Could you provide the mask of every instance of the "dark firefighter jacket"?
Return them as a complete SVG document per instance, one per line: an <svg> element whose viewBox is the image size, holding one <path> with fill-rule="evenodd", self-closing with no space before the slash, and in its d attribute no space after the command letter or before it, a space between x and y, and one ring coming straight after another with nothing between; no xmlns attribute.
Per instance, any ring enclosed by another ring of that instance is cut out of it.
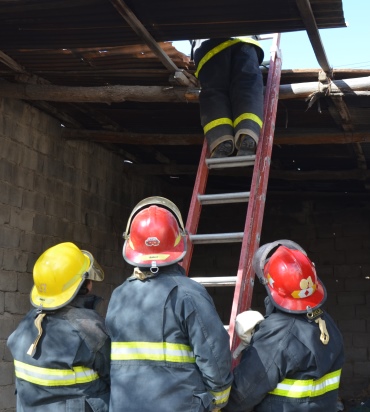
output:
<svg viewBox="0 0 370 412"><path fill-rule="evenodd" d="M223 411L230 412L247 412L251 411L262 412L336 412L340 374L344 359L342 336L331 317L325 312L321 317L325 320L330 342L325 346L320 340L320 331L317 323L308 321L306 315L298 315L290 314L274 309L259 326L252 339L251 344L243 353L240 364L234 369L234 381L230 396L229 404ZM271 312L273 306L266 297L267 313Z"/></svg>
<svg viewBox="0 0 370 412"><path fill-rule="evenodd" d="M229 337L217 313L212 300L204 287L185 276L184 271L177 263L166 267L161 267L157 275L141 281L134 276L129 278L113 292L108 308L106 320L107 329L112 341L111 362L111 393L110 412L201 412L224 406L227 401L232 380L231 367L231 355L229 347Z"/></svg>
<svg viewBox="0 0 370 412"><path fill-rule="evenodd" d="M86 296L78 296L68 305L54 312L47 313L41 324L43 332L37 346L34 356L26 354L39 333L34 323L38 314L36 309L31 310L8 339L7 344L13 356L15 365L17 401L17 412L66 412L81 412L85 411L104 412L108 411L109 401L109 372L110 340L105 331L104 321L93 308L97 298L91 294Z"/></svg>

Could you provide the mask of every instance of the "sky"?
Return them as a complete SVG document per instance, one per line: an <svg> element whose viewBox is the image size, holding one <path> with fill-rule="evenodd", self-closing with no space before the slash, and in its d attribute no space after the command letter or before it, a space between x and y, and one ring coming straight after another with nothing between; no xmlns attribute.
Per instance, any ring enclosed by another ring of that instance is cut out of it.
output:
<svg viewBox="0 0 370 412"><path fill-rule="evenodd" d="M330 66L334 69L370 69L370 47L367 42L370 37L370 23L369 19L370 11L370 0L342 0L344 16L347 26L346 28L324 29L319 30L322 43ZM282 69L297 69L320 68L308 37L306 31L299 31L290 33L282 33L281 37L280 46L282 54ZM180 42L173 42L173 45L180 51L188 55L190 54L190 44L187 40ZM269 60L269 54L271 41L267 40L260 42L265 52L265 60Z"/></svg>

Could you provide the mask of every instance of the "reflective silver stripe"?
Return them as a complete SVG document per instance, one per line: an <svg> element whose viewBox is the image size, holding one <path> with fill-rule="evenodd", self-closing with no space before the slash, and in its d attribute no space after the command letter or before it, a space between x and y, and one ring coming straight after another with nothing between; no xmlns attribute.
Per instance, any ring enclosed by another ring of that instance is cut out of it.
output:
<svg viewBox="0 0 370 412"><path fill-rule="evenodd" d="M170 362L193 363L195 362L195 358L190 346L182 344L178 344L165 342L112 342L111 351L111 360L141 360L164 361Z"/></svg>
<svg viewBox="0 0 370 412"><path fill-rule="evenodd" d="M218 392L212 391L211 392L214 397L214 403L216 406L219 405L226 403L228 400L231 388L231 386L226 389Z"/></svg>
<svg viewBox="0 0 370 412"><path fill-rule="evenodd" d="M293 398L313 397L322 395L330 391L338 389L340 380L341 370L336 371L332 372L325 375L321 378L317 380L299 380L285 379L277 385L275 389L268 393L275 395Z"/></svg>
<svg viewBox="0 0 370 412"><path fill-rule="evenodd" d="M97 372L89 368L78 366L66 370L62 369L52 369L33 366L16 360L14 361L15 367L15 374L17 378L25 380L32 383L44 386L61 386L79 384L91 382L99 378Z"/></svg>

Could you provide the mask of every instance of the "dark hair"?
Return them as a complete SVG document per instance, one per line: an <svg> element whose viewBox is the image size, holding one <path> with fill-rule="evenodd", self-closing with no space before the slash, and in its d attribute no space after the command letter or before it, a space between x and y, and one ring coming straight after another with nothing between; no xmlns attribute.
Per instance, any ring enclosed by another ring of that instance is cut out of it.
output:
<svg viewBox="0 0 370 412"><path fill-rule="evenodd" d="M89 293L88 283L91 281L89 279L85 279L83 283L78 292L78 295L85 295Z"/></svg>

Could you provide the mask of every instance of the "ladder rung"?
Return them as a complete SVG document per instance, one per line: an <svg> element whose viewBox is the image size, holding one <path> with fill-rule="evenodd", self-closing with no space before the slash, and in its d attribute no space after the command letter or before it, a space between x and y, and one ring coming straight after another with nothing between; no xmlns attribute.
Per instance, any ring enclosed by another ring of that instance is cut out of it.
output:
<svg viewBox="0 0 370 412"><path fill-rule="evenodd" d="M191 235L190 233L189 237L192 243L195 244L201 244L205 243L209 244L214 243L227 243L240 242L243 240L244 232L239 232L235 233L227 233L211 234Z"/></svg>
<svg viewBox="0 0 370 412"><path fill-rule="evenodd" d="M222 277L196 277L190 278L197 282L207 287L218 287L231 286L235 286L237 277L235 276L226 276Z"/></svg>
<svg viewBox="0 0 370 412"><path fill-rule="evenodd" d="M199 201L202 205L213 204L236 203L241 202L249 202L250 192L239 192L237 193L214 194L203 195L199 195L198 193L198 199Z"/></svg>
<svg viewBox="0 0 370 412"><path fill-rule="evenodd" d="M255 159L256 155L252 155L248 156L237 156L221 158L210 158L206 159L206 163L209 169L213 169L228 168L234 167L253 166L255 162Z"/></svg>

